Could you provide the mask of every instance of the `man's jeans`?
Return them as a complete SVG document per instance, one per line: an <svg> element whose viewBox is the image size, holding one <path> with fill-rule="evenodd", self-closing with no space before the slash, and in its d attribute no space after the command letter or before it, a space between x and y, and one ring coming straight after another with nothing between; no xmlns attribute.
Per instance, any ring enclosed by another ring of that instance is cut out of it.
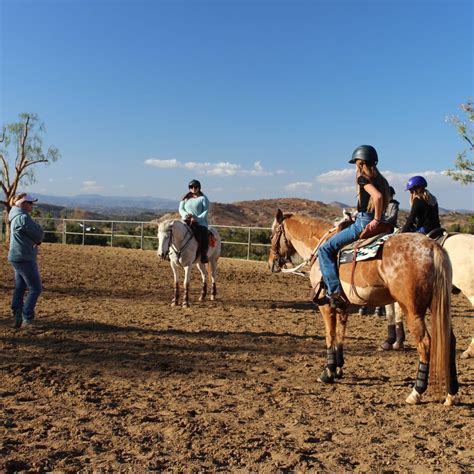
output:
<svg viewBox="0 0 474 474"><path fill-rule="evenodd" d="M12 303L11 307L13 311L22 310L23 318L24 322L31 322L34 318L34 311L38 298L42 291L42 287L41 280L36 260L32 261L10 262L14 269L15 273L15 288L13 294ZM28 290L28 294L24 302L24 298L27 288Z"/></svg>
<svg viewBox="0 0 474 474"><path fill-rule="evenodd" d="M318 255L320 265L320 269L325 283L327 287L327 293L329 296L336 292L342 292L342 287L339 278L337 263L337 255L340 249L346 245L357 240L362 231L369 223L373 218L373 213L359 213L355 222L345 229L336 234L327 241L319 248Z"/></svg>

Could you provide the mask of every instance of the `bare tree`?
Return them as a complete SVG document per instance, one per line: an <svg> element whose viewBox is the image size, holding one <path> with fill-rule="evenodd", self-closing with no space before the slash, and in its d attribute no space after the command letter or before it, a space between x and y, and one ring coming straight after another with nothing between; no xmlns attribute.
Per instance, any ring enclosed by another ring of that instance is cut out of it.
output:
<svg viewBox="0 0 474 474"><path fill-rule="evenodd" d="M455 126L459 134L468 145L468 148L459 153L458 154L455 163L455 168L447 171L447 175L452 177L454 180L466 185L474 182L474 131L467 122L474 123L474 104L472 100L469 100L461 105L461 110L467 114L469 118L465 121L455 116L447 117L448 122Z"/></svg>
<svg viewBox="0 0 474 474"><path fill-rule="evenodd" d="M18 191L20 184L32 184L35 180L35 171L34 166L41 163L48 164L56 161L61 157L58 149L52 146L44 151L42 136L45 132L45 128L36 113L21 113L18 122L3 125L0 140L0 188L3 195L0 203L4 205L4 214L3 219L7 223L8 213L13 205L13 200ZM6 229L7 242L9 239L9 228L7 224Z"/></svg>

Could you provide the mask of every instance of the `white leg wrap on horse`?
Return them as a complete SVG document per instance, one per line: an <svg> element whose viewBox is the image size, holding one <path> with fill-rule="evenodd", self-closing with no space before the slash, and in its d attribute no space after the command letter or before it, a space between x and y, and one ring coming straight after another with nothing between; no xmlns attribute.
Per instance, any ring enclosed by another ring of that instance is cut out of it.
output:
<svg viewBox="0 0 474 474"><path fill-rule="evenodd" d="M409 396L407 397L406 402L406 403L414 405L422 403L421 402L421 396L413 387L413 389Z"/></svg>

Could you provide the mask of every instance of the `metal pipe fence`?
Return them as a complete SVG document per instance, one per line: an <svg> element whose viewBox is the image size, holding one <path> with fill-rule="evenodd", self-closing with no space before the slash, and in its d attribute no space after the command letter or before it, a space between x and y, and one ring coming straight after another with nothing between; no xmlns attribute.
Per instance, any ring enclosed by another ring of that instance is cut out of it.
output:
<svg viewBox="0 0 474 474"><path fill-rule="evenodd" d="M38 217L34 219L41 224L45 233L45 242L55 242L64 244L91 245L99 245L117 247L134 248L144 250L156 250L158 242L157 231L158 223L152 222L108 220L51 218L43 217ZM222 249L222 256L247 259L260 260L267 260L270 243L271 228L265 227L211 225L221 233Z"/></svg>

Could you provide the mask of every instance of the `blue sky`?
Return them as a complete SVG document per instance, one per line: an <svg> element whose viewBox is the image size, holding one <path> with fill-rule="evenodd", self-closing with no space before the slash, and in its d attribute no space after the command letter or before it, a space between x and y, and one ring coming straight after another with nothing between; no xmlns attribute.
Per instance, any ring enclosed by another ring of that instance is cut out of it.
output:
<svg viewBox="0 0 474 474"><path fill-rule="evenodd" d="M460 186L442 173L453 165L457 153L466 147L445 117L462 114L458 106L473 95L473 2L469 0L351 0L345 1L257 0L0 0L1 34L0 123L14 122L20 112L37 112L46 125L45 143L57 146L62 154L61 161L39 170L32 191L58 195L89 193L128 196L146 195L176 199L184 193L190 178L199 178L210 200L222 202L281 197L300 197L325 201L355 202L354 168L346 162L357 145L368 143L378 148L381 170L395 188L403 207L409 207L404 183L413 174L424 174L441 207L474 209L473 187Z"/></svg>

